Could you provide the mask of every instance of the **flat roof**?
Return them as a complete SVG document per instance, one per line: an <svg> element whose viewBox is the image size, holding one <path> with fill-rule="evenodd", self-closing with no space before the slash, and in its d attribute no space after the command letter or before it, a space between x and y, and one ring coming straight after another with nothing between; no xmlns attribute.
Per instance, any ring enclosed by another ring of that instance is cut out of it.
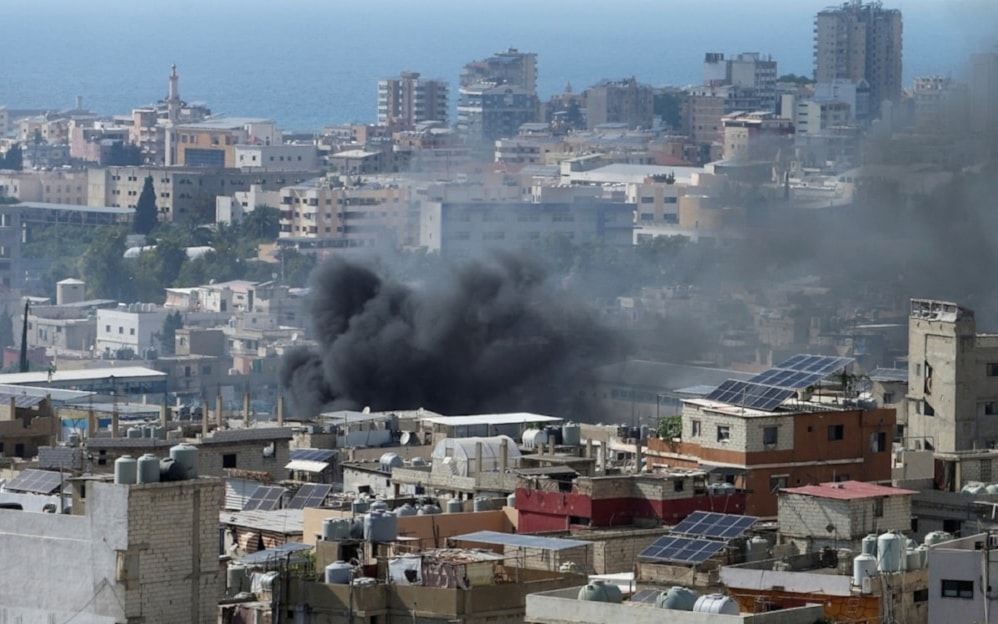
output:
<svg viewBox="0 0 998 624"><path fill-rule="evenodd" d="M851 480L839 482L829 482L792 488L786 488L780 491L792 494L806 495L837 500L849 500L889 496L910 495L917 494L917 491Z"/></svg>
<svg viewBox="0 0 998 624"><path fill-rule="evenodd" d="M220 118L210 119L194 123L178 124L176 128L195 129L218 129L222 130L229 129L237 129L249 124L273 124L274 122L270 120L262 118L242 117L218 117Z"/></svg>
<svg viewBox="0 0 998 624"><path fill-rule="evenodd" d="M521 424L548 422L562 422L562 418L547 416L524 412L516 413L472 415L456 416L438 416L421 418L419 422L434 424L453 426Z"/></svg>
<svg viewBox="0 0 998 624"><path fill-rule="evenodd" d="M63 212L83 212L101 214L109 214L123 216L130 215L135 211L126 207L94 206L29 201L23 201L14 205L17 207L36 209L51 210Z"/></svg>
<svg viewBox="0 0 998 624"><path fill-rule="evenodd" d="M487 544L509 546L524 548L532 548L551 551L558 551L573 548L590 546L592 542L572 539L543 537L533 535L511 534L485 530L456 536L450 539Z"/></svg>
<svg viewBox="0 0 998 624"><path fill-rule="evenodd" d="M54 402L65 402L77 400L82 400L94 396L94 392L84 391L80 391L23 385L0 384L0 393L7 394L15 394L31 396L47 396Z"/></svg>
<svg viewBox="0 0 998 624"><path fill-rule="evenodd" d="M220 511L219 520L221 524L238 526L260 530L269 531L286 535L302 533L304 524L304 512L300 509L277 509L275 510L228 511Z"/></svg>
<svg viewBox="0 0 998 624"><path fill-rule="evenodd" d="M144 378L159 379L168 377L166 373L145 367L133 366L124 366L122 367L109 367L56 371L51 374L51 383L110 379L112 376L117 379L136 378ZM0 384L19 385L30 385L43 386L50 382L49 373L44 371L22 373L0 374Z"/></svg>

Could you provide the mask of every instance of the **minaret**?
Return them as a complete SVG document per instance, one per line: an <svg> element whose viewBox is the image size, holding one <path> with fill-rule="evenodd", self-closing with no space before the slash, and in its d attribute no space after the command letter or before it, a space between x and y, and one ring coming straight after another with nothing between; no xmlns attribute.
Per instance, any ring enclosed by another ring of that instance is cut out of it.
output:
<svg viewBox="0 0 998 624"><path fill-rule="evenodd" d="M165 132L165 146L164 165L169 166L174 165L173 144L173 128L179 117L181 102L179 95L179 79L175 64L171 66L171 73L169 79L169 86L168 95L166 101L168 116Z"/></svg>

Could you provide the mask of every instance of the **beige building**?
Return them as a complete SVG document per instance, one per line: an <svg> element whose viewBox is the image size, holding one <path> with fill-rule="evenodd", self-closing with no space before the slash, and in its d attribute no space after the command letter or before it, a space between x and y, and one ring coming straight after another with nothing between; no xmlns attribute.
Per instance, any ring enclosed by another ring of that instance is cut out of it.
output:
<svg viewBox="0 0 998 624"><path fill-rule="evenodd" d="M586 120L588 129L592 130L603 124L612 123L622 123L631 128L640 127L649 128L653 125L654 109L654 93L652 87L639 83L633 78L615 81L603 81L585 91Z"/></svg>
<svg viewBox="0 0 998 624"><path fill-rule="evenodd" d="M794 125L791 119L778 117L773 113L739 113L731 113L722 118L724 151L723 156L725 160L775 160L781 156L785 158L789 157L793 142Z"/></svg>
<svg viewBox="0 0 998 624"><path fill-rule="evenodd" d="M20 200L56 204L79 205L88 205L88 175L86 171L66 171L62 170L42 171L27 170L18 172L10 171L0 172L0 196L14 197Z"/></svg>
<svg viewBox="0 0 998 624"><path fill-rule="evenodd" d="M283 141L273 122L257 118L217 118L193 123L175 125L169 130L171 139L168 143L173 153L170 163L178 166L228 168L240 166L236 160L236 146L249 144L280 145Z"/></svg>
<svg viewBox="0 0 998 624"><path fill-rule="evenodd" d="M998 334L977 334L974 312L955 303L916 299L911 302L909 322L907 414L908 420L907 443L915 448L943 452L963 451L981 448L995 448L998 443Z"/></svg>
<svg viewBox="0 0 998 624"><path fill-rule="evenodd" d="M398 78L378 80L377 123L401 130L410 130L415 128L417 124L428 121L437 121L446 124L448 119L448 84L444 81L421 78L419 72L402 72Z"/></svg>
<svg viewBox="0 0 998 624"><path fill-rule="evenodd" d="M409 188L399 186L373 183L354 186L344 186L334 179L317 178L304 183L283 188L281 194L280 239L316 241L319 246L335 249L368 248L385 245L390 247L415 244L419 217L410 213Z"/></svg>

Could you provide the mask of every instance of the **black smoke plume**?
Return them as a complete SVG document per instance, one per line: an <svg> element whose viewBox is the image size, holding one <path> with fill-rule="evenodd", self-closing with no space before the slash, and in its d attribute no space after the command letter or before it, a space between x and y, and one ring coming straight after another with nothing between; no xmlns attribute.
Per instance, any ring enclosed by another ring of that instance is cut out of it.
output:
<svg viewBox="0 0 998 624"><path fill-rule="evenodd" d="M512 255L494 254L488 258L444 269L444 274L417 286L398 282L371 264L335 259L319 267L311 277L308 311L318 346L315 350L297 349L285 355L279 376L298 416L309 419L324 410L370 408L374 411L423 408L446 414L528 411L565 414L586 383L586 371L620 354L620 340L592 318L587 310L549 287L538 264Z"/></svg>

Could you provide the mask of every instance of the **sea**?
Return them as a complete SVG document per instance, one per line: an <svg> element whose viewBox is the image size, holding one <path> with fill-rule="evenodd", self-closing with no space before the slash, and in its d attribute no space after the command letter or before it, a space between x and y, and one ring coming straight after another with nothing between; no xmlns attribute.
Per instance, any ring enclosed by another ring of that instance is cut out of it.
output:
<svg viewBox="0 0 998 624"><path fill-rule="evenodd" d="M182 99L207 104L215 114L270 118L284 131L311 132L328 125L376 120L376 81L408 70L450 82L454 107L459 74L463 64L509 48L538 53L538 92L542 101L569 88L579 92L603 79L635 78L646 84L682 86L701 83L704 53L758 52L778 61L778 72L810 75L813 70L813 22L815 14L830 3L826 0L463 0L33 0L1 0L0 13L4 36L0 44L0 106L16 109L69 109L81 95L84 107L100 114L123 114L166 97L170 66L177 64ZM885 0L884 7L901 9L904 17L904 82L929 74L964 77L970 53L993 49L998 39L998 0Z"/></svg>

